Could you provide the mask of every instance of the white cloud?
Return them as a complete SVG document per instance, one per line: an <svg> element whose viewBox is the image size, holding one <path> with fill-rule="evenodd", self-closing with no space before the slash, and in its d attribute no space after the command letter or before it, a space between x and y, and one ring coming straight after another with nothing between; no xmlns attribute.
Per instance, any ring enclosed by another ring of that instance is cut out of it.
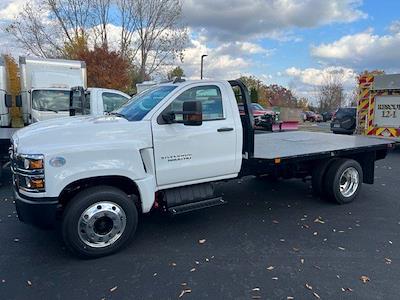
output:
<svg viewBox="0 0 400 300"><path fill-rule="evenodd" d="M119 45L121 37L122 27L120 26L109 23L110 24L106 24L107 36L108 46L113 50L118 50L120 45ZM89 34L88 34L91 38L88 43L89 47L93 48L96 43L100 43L100 40L96 40L96 36L100 31L100 26L102 25L97 25L87 30ZM100 38L99 36L98 39Z"/></svg>
<svg viewBox="0 0 400 300"><path fill-rule="evenodd" d="M256 0L252 1L244 0L204 0L200 1L194 0L186 0L184 3L184 15L186 23L193 28L201 28L206 30L208 38L215 38L219 40L239 40L260 37L266 37L283 39L286 31L295 28L307 28L339 22L344 23L352 22L358 19L366 17L366 14L359 9L362 3L362 0L332 0L328 1L314 0Z"/></svg>
<svg viewBox="0 0 400 300"><path fill-rule="evenodd" d="M334 80L343 84L345 95L350 95L356 85L356 81L355 81L357 74L354 70L350 68L329 66L325 68L309 68L301 69L293 67L286 69L285 73L290 79L289 86L296 96L307 98L312 104L317 105L318 101L319 87L326 82L331 82Z"/></svg>
<svg viewBox="0 0 400 300"><path fill-rule="evenodd" d="M293 67L286 69L286 74L296 80L303 84L314 86L319 86L325 83L327 79L331 76L338 76L346 87L354 86L357 73L353 69L341 67L329 67L321 69L313 68L300 69Z"/></svg>
<svg viewBox="0 0 400 300"><path fill-rule="evenodd" d="M400 36L399 23L393 23L391 27L392 33L385 35L375 35L372 29L352 35L347 35L334 42L320 45L312 47L311 52L312 55L325 61L338 63L342 65L350 66L360 70L365 69L376 69L376 68L389 70L400 69L399 48L400 50Z"/></svg>
<svg viewBox="0 0 400 300"><path fill-rule="evenodd" d="M204 77L209 78L232 79L238 77L242 74L244 69L248 68L251 64L251 62L242 57L235 57L228 53L225 48L210 48L205 45L201 37L197 39L192 38L190 45L185 51L184 56L184 62L180 66L184 69L186 77L193 79L198 79L200 75L201 55L206 54L209 56L204 59Z"/></svg>
<svg viewBox="0 0 400 300"><path fill-rule="evenodd" d="M263 48L260 44L248 42L243 42L237 41L235 42L230 42L222 43L217 47L215 49L216 52L221 55L225 54L233 56L244 56L261 55L265 57L273 55L276 49ZM201 38L202 43L206 43L206 39Z"/></svg>
<svg viewBox="0 0 400 300"><path fill-rule="evenodd" d="M400 32L400 20L396 20L398 21L393 21L389 27L389 29L391 32L395 34Z"/></svg>
<svg viewBox="0 0 400 300"><path fill-rule="evenodd" d="M236 42L235 44L239 46L240 50L246 53L251 54L263 54L268 55L272 52L264 48L257 44L248 42Z"/></svg>
<svg viewBox="0 0 400 300"><path fill-rule="evenodd" d="M27 1L25 0L1 0L0 3L0 20L4 21L7 20L12 20L20 12Z"/></svg>

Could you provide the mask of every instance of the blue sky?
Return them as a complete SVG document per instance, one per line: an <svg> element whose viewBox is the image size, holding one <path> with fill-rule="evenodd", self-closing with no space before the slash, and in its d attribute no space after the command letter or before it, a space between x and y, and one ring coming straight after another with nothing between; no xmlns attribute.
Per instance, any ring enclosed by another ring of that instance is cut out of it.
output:
<svg viewBox="0 0 400 300"><path fill-rule="evenodd" d="M211 62L211 77L216 76L244 74L252 74L269 83L277 83L293 88L297 94L311 97L316 86L320 85L326 75L333 72L342 72L345 86L349 92L353 88L357 73L364 70L381 69L387 72L400 72L400 5L400 1L375 1L347 0L316 1L310 0L287 1L271 0L261 1L221 0L216 4L207 0L199 1L195 4L189 0L186 4L186 13L197 21L188 20L194 31L204 30L203 44L207 44L207 49ZM245 51L232 51L228 58L233 59L244 59L239 68L230 68L226 65L217 69L219 52L218 48L225 43L244 43L250 43L261 50L248 56ZM233 24L221 14L214 13L216 9L224 7L222 3L226 4L224 14L232 14L237 23L241 24L247 31L238 35L226 33ZM244 15L237 14L231 6L241 7ZM261 22L263 26L258 27L256 22L247 21L251 19ZM189 62L185 62L182 66L188 68ZM191 55L191 49L188 56L192 59L196 56ZM207 11L213 11L211 15L207 15Z"/></svg>
<svg viewBox="0 0 400 300"><path fill-rule="evenodd" d="M281 71L293 66L300 68L319 67L320 65L317 59L311 56L310 49L311 45L318 45L324 43L331 43L346 35L353 35L367 30L372 28L375 34L382 35L388 34L390 25L394 22L400 19L400 1L393 0L391 1L374 1L370 0L363 3L360 7L368 16L349 23L335 23L314 28L298 29L293 29L293 35L297 36L302 40L294 43L290 42L281 42L270 40L263 40L259 43L265 47L277 49L274 56L269 59L270 71L274 73ZM362 71L362 64L360 64L360 69L356 71ZM399 62L396 66L399 67Z"/></svg>
<svg viewBox="0 0 400 300"><path fill-rule="evenodd" d="M269 84L276 83L292 88L297 95L312 98L316 88L331 74L341 74L346 90L353 90L356 74L363 70L382 69L389 73L400 72L400 1L396 0L376 1L368 0L200 0L183 0L183 22L189 27L190 41L184 52L184 61L174 63L183 67L188 78L198 78L200 69L200 55L209 54L205 61L205 76L211 78L231 79L243 75L254 75ZM0 27L7 25L23 6L26 0L0 0ZM0 52L24 53L10 37L0 32ZM114 32L118 37L118 19L112 24Z"/></svg>

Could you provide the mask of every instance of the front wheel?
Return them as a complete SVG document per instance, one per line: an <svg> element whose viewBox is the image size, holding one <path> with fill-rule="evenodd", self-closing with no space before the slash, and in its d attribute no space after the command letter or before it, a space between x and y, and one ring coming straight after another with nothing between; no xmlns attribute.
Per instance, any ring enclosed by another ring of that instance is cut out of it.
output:
<svg viewBox="0 0 400 300"><path fill-rule="evenodd" d="M125 193L120 190L113 187L105 186L99 186L86 189L75 196L67 206L64 212L62 223L62 233L65 244L73 253L83 257L91 258L109 255L119 250L128 244L131 240L136 230L138 219L138 214L133 197L129 198Z"/></svg>
<svg viewBox="0 0 400 300"><path fill-rule="evenodd" d="M328 197L340 204L346 204L352 202L357 196L360 192L363 180L363 173L362 168L358 162L354 160L350 159L339 159L331 164L329 167L325 177L325 189Z"/></svg>

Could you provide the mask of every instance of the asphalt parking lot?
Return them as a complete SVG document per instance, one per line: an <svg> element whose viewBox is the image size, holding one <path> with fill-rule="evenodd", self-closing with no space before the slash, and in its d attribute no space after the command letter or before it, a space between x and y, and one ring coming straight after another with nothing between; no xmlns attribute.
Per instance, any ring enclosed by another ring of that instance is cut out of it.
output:
<svg viewBox="0 0 400 300"><path fill-rule="evenodd" d="M15 212L9 180L4 180L0 190L0 299L178 299L297 299L398 299L400 294L399 280L400 276L400 179L400 150L389 154L387 159L377 163L375 185L365 185L359 198L352 204L341 206L321 200L312 196L309 185L298 180L271 182L259 179L249 178L225 184L221 187L229 204L225 206L191 213L172 218L155 214L143 217L134 242L126 249L112 256L93 260L80 260L70 255L63 245L57 231L42 231L19 222Z"/></svg>

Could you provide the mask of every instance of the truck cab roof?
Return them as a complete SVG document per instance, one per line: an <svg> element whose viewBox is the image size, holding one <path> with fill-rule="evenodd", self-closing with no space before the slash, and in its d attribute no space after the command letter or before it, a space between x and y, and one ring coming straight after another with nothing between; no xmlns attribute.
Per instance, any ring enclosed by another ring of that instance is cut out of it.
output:
<svg viewBox="0 0 400 300"><path fill-rule="evenodd" d="M191 80L173 81L159 84L158 86L167 86L165 85L172 86L177 86L182 87L195 84L196 85L203 85L220 83L221 84L229 84L227 80L213 80L209 79L211 80Z"/></svg>

